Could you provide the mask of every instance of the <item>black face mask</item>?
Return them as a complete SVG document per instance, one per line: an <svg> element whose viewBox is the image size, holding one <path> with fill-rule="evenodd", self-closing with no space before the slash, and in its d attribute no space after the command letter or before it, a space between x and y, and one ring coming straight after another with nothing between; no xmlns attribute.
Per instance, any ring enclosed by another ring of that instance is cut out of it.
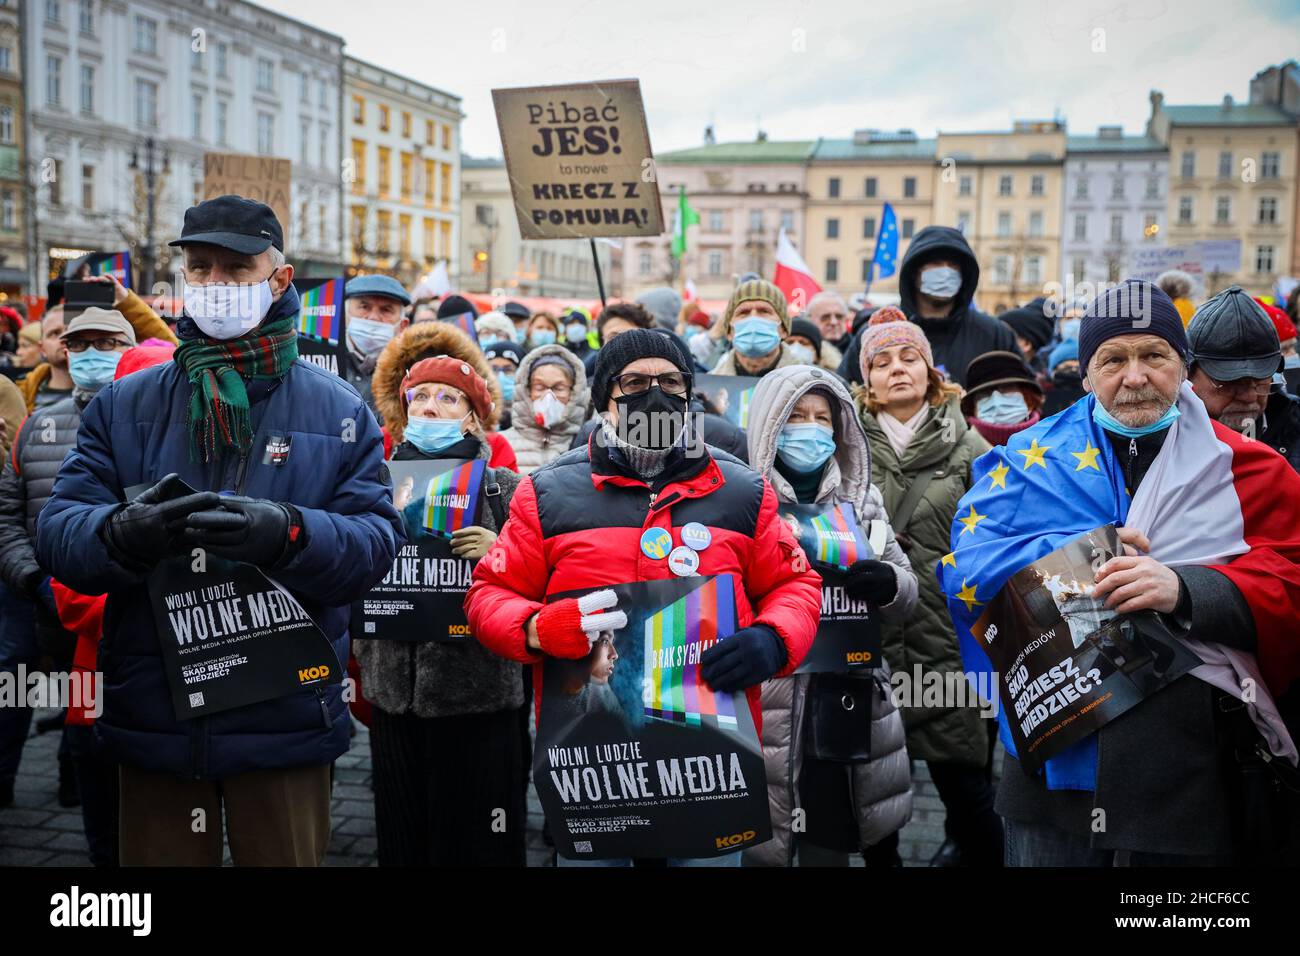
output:
<svg viewBox="0 0 1300 956"><path fill-rule="evenodd" d="M646 449L662 450L675 446L686 424L687 398L666 394L657 386L652 386L644 392L629 396L621 396L615 400L618 413L618 431L621 438L629 444Z"/></svg>

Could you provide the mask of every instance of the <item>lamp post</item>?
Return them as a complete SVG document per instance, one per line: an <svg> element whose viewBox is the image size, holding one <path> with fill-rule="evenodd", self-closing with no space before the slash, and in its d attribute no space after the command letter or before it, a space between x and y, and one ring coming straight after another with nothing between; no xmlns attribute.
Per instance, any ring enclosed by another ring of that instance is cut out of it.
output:
<svg viewBox="0 0 1300 956"><path fill-rule="evenodd" d="M144 143L144 161L141 165L138 147L133 147L129 168L144 176L146 209L145 234L141 250L141 288L147 290L153 287L155 272L155 236L157 196L161 178L169 173L169 151L165 145L159 144L150 136Z"/></svg>

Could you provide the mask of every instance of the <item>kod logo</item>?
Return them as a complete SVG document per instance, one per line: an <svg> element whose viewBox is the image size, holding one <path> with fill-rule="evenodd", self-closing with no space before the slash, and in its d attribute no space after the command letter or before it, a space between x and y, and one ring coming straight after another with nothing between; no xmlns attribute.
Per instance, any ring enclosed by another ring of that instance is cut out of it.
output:
<svg viewBox="0 0 1300 956"><path fill-rule="evenodd" d="M865 663L870 662L873 658L873 654L868 651L854 651L846 653L845 657L846 663Z"/></svg>
<svg viewBox="0 0 1300 956"><path fill-rule="evenodd" d="M448 625L448 636L467 636L472 634L468 625Z"/></svg>
<svg viewBox="0 0 1300 956"><path fill-rule="evenodd" d="M740 833L733 834L728 836L715 838L715 848L721 850L737 846L753 840L756 836L756 831L752 830L747 830Z"/></svg>
<svg viewBox="0 0 1300 956"><path fill-rule="evenodd" d="M307 683L328 678L331 672L327 665L320 665L307 668L299 669L298 676L300 683Z"/></svg>

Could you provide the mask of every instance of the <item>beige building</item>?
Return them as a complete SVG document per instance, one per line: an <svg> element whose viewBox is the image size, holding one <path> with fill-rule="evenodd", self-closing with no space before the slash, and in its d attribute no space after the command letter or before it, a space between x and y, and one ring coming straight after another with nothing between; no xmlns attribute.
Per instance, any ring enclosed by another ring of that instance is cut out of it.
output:
<svg viewBox="0 0 1300 956"><path fill-rule="evenodd" d="M815 141L767 141L764 137L748 143L711 144L707 134L705 146L655 156L666 230L660 237L623 239L620 281L623 294L631 298L652 287L670 285L680 290L688 278L694 281L701 300L728 299L738 276L751 270L769 279L773 274L777 236L782 227L798 249L805 249L804 214L807 166ZM700 222L687 228L687 252L679 264L670 254L681 188L685 188L690 207L698 213Z"/></svg>
<svg viewBox="0 0 1300 956"><path fill-rule="evenodd" d="M936 140L918 138L911 129L894 132L867 129L855 131L853 139L820 139L814 147L807 176L807 250L803 255L822 287L848 296L865 290L885 203L889 203L895 214L899 236L897 263L901 263L913 235L931 223ZM877 278L870 284L873 295L897 294L898 272L887 278Z"/></svg>
<svg viewBox="0 0 1300 956"><path fill-rule="evenodd" d="M1240 264L1236 271L1207 269L1204 277L1207 295L1237 283L1253 295L1268 294L1276 278L1291 271L1296 210L1297 127L1295 118L1271 103L1238 104L1228 95L1217 105L1166 105L1161 92L1152 90L1147 132L1169 150L1168 229L1167 246L1180 247L1207 240L1237 240L1240 244Z"/></svg>
<svg viewBox="0 0 1300 956"><path fill-rule="evenodd" d="M981 273L975 304L990 315L1044 294L1044 286L1059 276L1065 154L1067 142L1064 122L1055 121L1016 121L1011 132L938 133L934 186L933 223L956 227L965 234L979 261Z"/></svg>
<svg viewBox="0 0 1300 956"><path fill-rule="evenodd" d="M26 167L23 138L24 128L24 102L22 86L22 46L17 4L11 2L0 5L0 303L18 295L28 286L26 208Z"/></svg>
<svg viewBox="0 0 1300 956"><path fill-rule="evenodd" d="M447 260L449 274L457 274L460 242L460 98L347 55L344 62L345 243L349 274L379 272L391 275L410 288L440 260Z"/></svg>
<svg viewBox="0 0 1300 956"><path fill-rule="evenodd" d="M1252 78L1250 86L1250 101L1252 105L1271 105L1280 109L1296 123L1300 123L1300 65L1293 59L1283 64L1267 67ZM1289 272L1290 277L1300 277L1300 188L1300 149L1297 149L1294 168L1293 191L1297 197L1290 224L1291 238L1291 260Z"/></svg>

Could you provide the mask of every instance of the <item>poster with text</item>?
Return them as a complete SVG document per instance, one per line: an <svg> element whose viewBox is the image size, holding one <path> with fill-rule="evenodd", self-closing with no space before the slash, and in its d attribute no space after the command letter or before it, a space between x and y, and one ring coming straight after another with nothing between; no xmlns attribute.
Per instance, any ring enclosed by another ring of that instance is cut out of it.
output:
<svg viewBox="0 0 1300 956"><path fill-rule="evenodd" d="M249 154L210 151L203 154L203 200L207 200L224 195L234 195L258 201L270 206L280 224L286 249L291 249L296 237L291 236L290 207L292 172L292 164L289 159Z"/></svg>
<svg viewBox="0 0 1300 956"><path fill-rule="evenodd" d="M717 642L736 633L735 582L731 574L616 585L612 588L629 622L622 630L599 634L588 657L576 661L546 657L533 775L558 852L570 859L714 857L765 842L771 834L762 751L744 693L715 693L700 677L700 656ZM580 596L581 591L551 598Z"/></svg>
<svg viewBox="0 0 1300 956"><path fill-rule="evenodd" d="M343 299L345 279L341 278L294 278L293 283L301 298L301 306L298 316L298 348L300 357L321 367L340 377L346 377L348 354L345 337L346 323Z"/></svg>
<svg viewBox="0 0 1300 956"><path fill-rule="evenodd" d="M494 89L492 94L521 234L524 239L562 239L586 237L657 236L663 232L663 216L639 81L628 79L556 86Z"/></svg>
<svg viewBox="0 0 1300 956"><path fill-rule="evenodd" d="M721 416L737 427L744 429L748 428L749 408L754 390L759 380L755 377L703 374L694 377L694 393L704 401L708 410Z"/></svg>
<svg viewBox="0 0 1300 956"><path fill-rule="evenodd" d="M1015 573L997 593L971 629L999 675L1001 702L1022 767L1035 774L1046 760L1073 745L1200 664L1201 660L1170 632L1155 613L1117 614L1092 596L1095 569L1123 551L1114 524L1107 524L1076 538Z"/></svg>
<svg viewBox="0 0 1300 956"><path fill-rule="evenodd" d="M387 575L365 597L353 604L350 631L355 638L417 642L460 642L472 639L463 606L476 563L454 555L449 544L453 531L480 524L485 491L486 463L482 460L439 459L388 462L394 486L394 504L402 517L407 538Z"/></svg>

